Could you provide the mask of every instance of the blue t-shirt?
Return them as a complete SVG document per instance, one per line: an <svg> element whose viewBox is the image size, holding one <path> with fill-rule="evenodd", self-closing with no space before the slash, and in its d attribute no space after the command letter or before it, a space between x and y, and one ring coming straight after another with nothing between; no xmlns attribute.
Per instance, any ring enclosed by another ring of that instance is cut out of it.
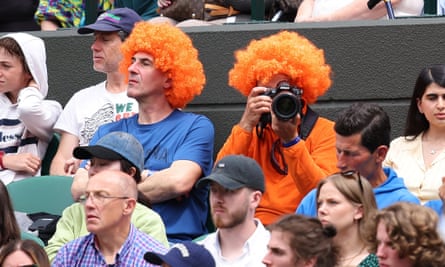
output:
<svg viewBox="0 0 445 267"><path fill-rule="evenodd" d="M391 168L385 167L384 170L387 180L382 184L377 187L373 188L374 193L378 209L384 208L399 201L411 202L416 204L420 204L419 199L412 194L406 187L402 178L398 177L395 171ZM298 214L315 217L317 216L317 210L316 189L312 189L303 199L295 212Z"/></svg>
<svg viewBox="0 0 445 267"><path fill-rule="evenodd" d="M214 130L212 122L206 116L183 112L175 109L168 117L161 121L153 124L138 124L138 115L100 126L90 143L94 144L103 136L110 132L117 131L128 132L137 138L144 148L145 158L145 169L154 172L169 168L174 161L181 160L189 160L198 164L202 170L202 177L210 174L213 164ZM173 243L186 240L190 240L207 233L206 223L208 207L207 199L208 195L208 188L193 188L190 193L183 197L153 204L153 210L159 213L165 223L168 240Z"/></svg>

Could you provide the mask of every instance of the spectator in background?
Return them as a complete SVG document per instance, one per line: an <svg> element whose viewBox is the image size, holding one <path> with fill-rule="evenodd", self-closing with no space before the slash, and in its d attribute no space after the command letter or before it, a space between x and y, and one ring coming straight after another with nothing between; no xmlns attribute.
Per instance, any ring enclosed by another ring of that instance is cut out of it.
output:
<svg viewBox="0 0 445 267"><path fill-rule="evenodd" d="M0 84L0 133L1 137L0 142L0 180L7 184L13 181L40 174L41 161L45 154L49 143L53 135L52 129L62 110L61 106L57 101L45 100L48 90L48 83L45 46L42 39L26 33L12 33L0 37L0 74L2 82Z"/></svg>
<svg viewBox="0 0 445 267"><path fill-rule="evenodd" d="M138 140L128 133L120 132L111 132L102 138L93 146L81 146L76 148L73 153L76 158L83 159L90 159L91 163L88 170L89 177L92 177L101 171L106 170L119 170L133 177L137 184L141 182L141 174L144 164L144 152L142 147ZM88 234L86 222L86 216L84 208L80 203L75 203L64 210L62 215L57 224L56 231L45 248L51 262L60 248L67 243L77 238ZM131 218L132 223L141 231L151 236L167 247L168 244L165 227L161 217L155 212L146 206L148 201L143 194L139 192L138 200ZM79 195L85 193L82 190Z"/></svg>
<svg viewBox="0 0 445 267"><path fill-rule="evenodd" d="M167 0L157 0L157 5L159 8L159 12L161 16L150 19L151 22L166 22L179 27L197 26L220 25L227 23L239 23L251 21L251 0L223 0L205 1L204 8L209 11L206 19L196 19L192 18L192 14L190 10L190 17L184 20L174 17L169 17L164 15L165 12L161 9L167 8L172 5L175 1ZM271 0L265 0L264 7L265 5L265 14L269 13L272 7L273 1ZM212 12L218 14L218 16L211 17ZM184 16L184 12L179 12L180 16Z"/></svg>
<svg viewBox="0 0 445 267"><path fill-rule="evenodd" d="M191 241L185 241L185 242L176 244L170 248L167 254L162 254L151 252L147 252L144 256L144 258L147 262L165 267L216 267L215 262L212 256L208 250L202 246L195 243Z"/></svg>
<svg viewBox="0 0 445 267"><path fill-rule="evenodd" d="M134 116L100 126L89 144L94 145L102 136L114 131L122 131L130 133L138 139L144 148L145 163L144 170L147 174L138 187L153 204L153 209L160 214L165 224L169 241L173 243L193 239L207 233L206 223L208 206L207 201L207 188L198 189L193 186L198 179L209 174L213 164L214 130L212 122L205 116L187 112L182 109L196 96L200 94L205 84L205 76L202 64L199 60L197 51L189 36L173 25L138 22L121 49L124 57L121 63L121 69L128 81L127 95L137 100L139 105L139 113Z"/></svg>
<svg viewBox="0 0 445 267"><path fill-rule="evenodd" d="M300 215L286 215L267 227L271 232L271 238L267 246L269 251L262 261L268 267L278 266L283 267L328 267L337 266L338 260L338 250L333 243L332 238L336 235L336 230L331 226L324 227L318 219L305 217Z"/></svg>
<svg viewBox="0 0 445 267"><path fill-rule="evenodd" d="M0 267L24 266L50 267L50 263L46 254L43 248L33 240L22 240L19 239L11 241L5 245L0 249Z"/></svg>
<svg viewBox="0 0 445 267"><path fill-rule="evenodd" d="M370 10L369 9L367 4L369 0L343 0L339 1L323 0L303 0L298 10L295 22L310 22L333 21L358 20L370 20L386 18L387 16L387 10L384 1L380 1L377 5ZM420 16L422 12L424 1L422 0L391 0L395 17L412 16Z"/></svg>
<svg viewBox="0 0 445 267"><path fill-rule="evenodd" d="M141 16L143 20L148 20L155 17L160 16L157 12L157 0L114 0L114 8L122 8L124 7L132 9Z"/></svg>
<svg viewBox="0 0 445 267"><path fill-rule="evenodd" d="M112 171L106 170L97 174L90 178L85 192L80 201L84 204L87 229L90 233L71 242L63 246L58 252L52 264L53 267L70 266L104 266L108 265L123 266L146 266L144 259L144 254L148 251L160 253L164 253L168 250L163 245L152 237L138 230L131 222L131 216L135 208L137 195L137 187L133 177L120 171Z"/></svg>
<svg viewBox="0 0 445 267"><path fill-rule="evenodd" d="M323 225L333 225L337 231L337 235L333 239L334 243L339 249L339 266L379 267L376 255L368 252L369 246L366 239L365 223L375 214L377 208L372 187L366 179L356 172L351 171L331 175L321 181L317 187L317 207L318 217Z"/></svg>
<svg viewBox="0 0 445 267"><path fill-rule="evenodd" d="M231 154L241 154L252 158L260 164L264 173L266 190L256 211L256 216L265 225L271 224L281 215L294 212L304 195L316 186L318 181L337 170L335 164L335 135L332 121L317 115L309 106L328 90L331 84L331 68L325 61L324 52L307 39L295 32L283 31L261 39L252 41L247 47L235 53L236 61L229 73L229 84L248 98L244 112L239 123L233 127L230 135L217 155L217 160ZM279 105L274 100L287 96L286 100ZM276 109L285 115L284 119L277 118Z"/></svg>
<svg viewBox="0 0 445 267"><path fill-rule="evenodd" d="M40 0L22 0L20 1L2 1L0 11L0 32L11 32L32 31L36 31L41 29L34 19L34 14L36 10Z"/></svg>
<svg viewBox="0 0 445 267"><path fill-rule="evenodd" d="M369 225L368 239L373 244L371 249L378 257L380 266L427 267L440 267L444 266L445 258L445 243L440 237L437 231L437 215L430 209L416 204L400 202L392 205L378 212L375 217L368 221Z"/></svg>
<svg viewBox="0 0 445 267"><path fill-rule="evenodd" d="M13 240L20 239L20 229L14 214L14 210L11 202L9 194L6 187L0 179L0 202L2 206L0 210L0 247Z"/></svg>
<svg viewBox="0 0 445 267"><path fill-rule="evenodd" d="M219 267L228 266L263 266L261 260L266 253L266 248L265 244L269 241L270 234L264 227L260 220L254 218L255 210L259 204L262 196L265 190L264 185L264 176L260 166L253 159L240 155L229 155L217 162L211 174L205 178L201 178L197 185L199 187L210 185L210 195L209 200L213 222L217 229L215 233L210 234L202 240L198 242L206 247L210 251Z"/></svg>
<svg viewBox="0 0 445 267"><path fill-rule="evenodd" d="M41 30L47 31L56 30L59 28L64 28L81 27L85 26L85 22L87 9L86 4L86 0L40 0L38 8L35 17L36 21L40 24ZM156 0L98 0L96 13L92 16L98 17L102 12L106 12L116 8L130 8L140 15L145 20L159 15L156 12L157 4Z"/></svg>
<svg viewBox="0 0 445 267"><path fill-rule="evenodd" d="M439 187L442 185L442 177L445 177L445 68L445 64L434 64L426 67L422 69L417 78L414 88L409 107L403 136L397 138L392 141L387 155L383 164L394 169L403 179L408 189L424 203L430 200L439 199L438 194Z"/></svg>
<svg viewBox="0 0 445 267"><path fill-rule="evenodd" d="M87 145L97 129L100 125L134 115L139 110L136 100L127 96L126 91L127 84L119 70L119 63L122 59L120 47L125 39L131 32L135 22L142 20L133 10L126 8L112 10L104 13L92 24L77 30L81 34L94 34L94 41L91 47L93 54L93 66L96 71L105 73L107 77L105 81L93 86L81 90L73 95L66 105L59 119L54 127L61 135L59 146L51 164L50 173L54 175L71 175L76 173L79 162L72 160L72 153L75 147ZM81 170L77 175L87 181L89 176Z"/></svg>
<svg viewBox="0 0 445 267"><path fill-rule="evenodd" d="M86 4L86 0L40 0L38 8L35 14L35 19L43 31L57 30L59 28L68 28L84 26L85 20ZM96 16L104 11L112 9L113 5L112 4L113 0L97 0L98 7Z"/></svg>
<svg viewBox="0 0 445 267"><path fill-rule="evenodd" d="M404 201L419 204L421 203L412 193L407 190L402 178L398 177L395 171L390 168L381 166L389 148L391 127L389 117L385 111L380 106L370 103L354 103L347 108L341 111L336 120L334 128L336 133L337 165L340 171L344 172L353 170L358 172L369 181L373 188L378 209L384 208L398 201ZM308 216L316 216L317 213L316 208L317 203L316 196L316 190L312 190L309 194L306 195L296 211L296 213Z"/></svg>

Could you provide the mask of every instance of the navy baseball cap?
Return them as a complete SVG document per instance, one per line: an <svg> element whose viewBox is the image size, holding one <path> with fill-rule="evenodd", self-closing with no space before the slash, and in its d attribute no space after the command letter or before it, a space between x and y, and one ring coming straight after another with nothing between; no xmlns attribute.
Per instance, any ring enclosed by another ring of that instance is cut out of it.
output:
<svg viewBox="0 0 445 267"><path fill-rule="evenodd" d="M151 252L145 253L144 258L147 262L157 265L161 265L164 263L166 263L172 267L215 267L216 265L215 261L213 257L207 249L203 246L198 244L191 241L183 241L185 242L174 244L166 254L162 254Z"/></svg>
<svg viewBox="0 0 445 267"><path fill-rule="evenodd" d="M95 23L87 25L78 29L78 34L87 34L92 33L95 31L107 32L122 31L128 34L131 33L135 23L143 19L133 10L129 8L116 8L107 11L101 14L97 19Z"/></svg>
<svg viewBox="0 0 445 267"><path fill-rule="evenodd" d="M144 169L144 151L142 146L138 140L132 135L128 133L116 131L117 132L111 132L100 138L96 144L88 146L78 146L73 151L73 156L79 159L90 159L94 157L107 160L115 160L126 159L142 172Z"/></svg>
<svg viewBox="0 0 445 267"><path fill-rule="evenodd" d="M263 171L257 162L251 158L241 155L229 155L224 157L216 163L214 168L209 176L200 179L196 186L199 188L204 186L213 181L230 190L234 190L245 187L261 191L263 194L265 189Z"/></svg>

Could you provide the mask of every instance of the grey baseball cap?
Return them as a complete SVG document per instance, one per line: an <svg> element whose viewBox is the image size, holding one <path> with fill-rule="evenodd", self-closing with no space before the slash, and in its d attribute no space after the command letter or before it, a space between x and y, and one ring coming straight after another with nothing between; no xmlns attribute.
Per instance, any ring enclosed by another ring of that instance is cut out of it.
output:
<svg viewBox="0 0 445 267"><path fill-rule="evenodd" d="M265 189L263 171L257 162L251 158L241 155L228 155L216 163L210 175L199 180L196 186L198 187L202 187L213 181L228 189L234 190L245 187L261 191L263 194Z"/></svg>

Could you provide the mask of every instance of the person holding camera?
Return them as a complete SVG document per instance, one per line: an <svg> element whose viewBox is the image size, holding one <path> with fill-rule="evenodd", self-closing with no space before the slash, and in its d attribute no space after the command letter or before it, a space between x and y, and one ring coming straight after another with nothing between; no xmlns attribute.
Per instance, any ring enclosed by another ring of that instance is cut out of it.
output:
<svg viewBox="0 0 445 267"><path fill-rule="evenodd" d="M230 135L217 155L217 161L229 154L241 154L255 159L262 168L265 175L265 191L255 215L265 225L271 224L283 214L293 213L304 195L314 188L322 178L337 171L336 164L335 135L332 121L319 116L309 106L328 90L331 84L331 68L325 61L324 52L307 39L295 32L283 31L262 39L252 41L247 48L236 52L237 61L229 73L229 84L247 97L246 107L239 123L234 126Z"/></svg>

